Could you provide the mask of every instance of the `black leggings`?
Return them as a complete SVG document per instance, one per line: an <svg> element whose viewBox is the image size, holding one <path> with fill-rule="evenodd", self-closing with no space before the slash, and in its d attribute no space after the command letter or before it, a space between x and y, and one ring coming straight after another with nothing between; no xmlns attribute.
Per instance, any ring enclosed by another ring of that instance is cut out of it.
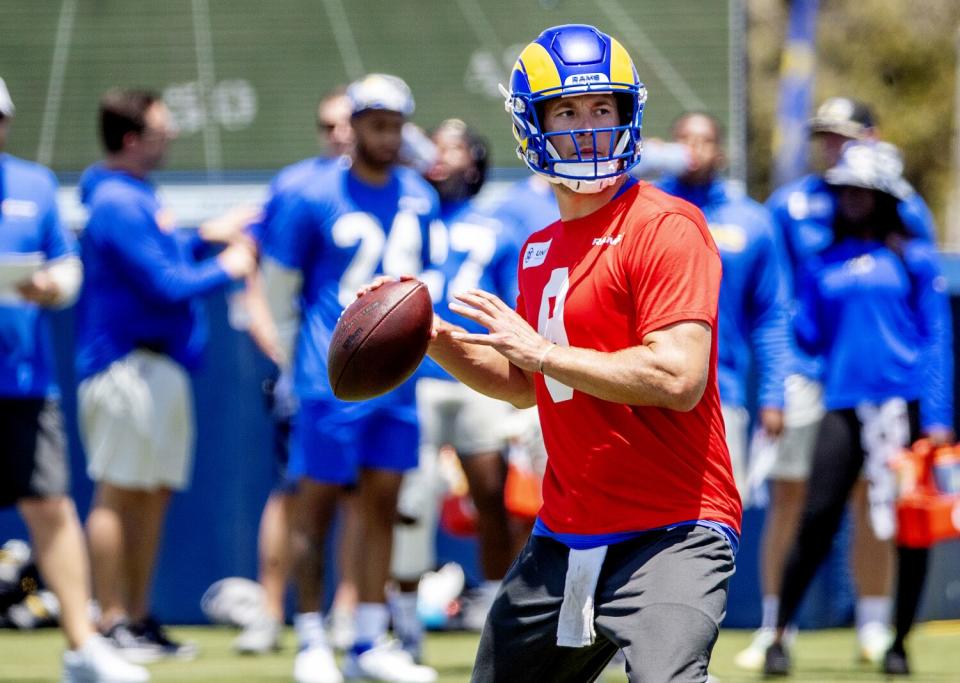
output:
<svg viewBox="0 0 960 683"><path fill-rule="evenodd" d="M861 424L854 409L827 411L818 432L800 527L797 537L788 556L783 576L778 614L778 627L784 627L795 617L798 607L818 568L829 552L835 535L840 525L849 495L863 468L865 455L861 443ZM904 638L912 625L925 576L927 551L898 547L898 576L896 617L898 644ZM915 401L908 404L911 442L919 436L919 411Z"/></svg>

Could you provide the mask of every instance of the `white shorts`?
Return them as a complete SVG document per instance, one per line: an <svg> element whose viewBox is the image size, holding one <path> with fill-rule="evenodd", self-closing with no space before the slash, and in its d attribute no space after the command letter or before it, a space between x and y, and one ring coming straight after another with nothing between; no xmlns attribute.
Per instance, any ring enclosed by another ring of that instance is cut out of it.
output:
<svg viewBox="0 0 960 683"><path fill-rule="evenodd" d="M133 489L186 489L191 471L194 431L191 385L188 375L181 366L166 356L143 350L136 350L81 383L78 390L79 427L88 460L87 475L95 481Z"/></svg>
<svg viewBox="0 0 960 683"><path fill-rule="evenodd" d="M742 496L747 475L749 414L746 408L738 406L721 405L725 428L726 440L736 485Z"/></svg>
<svg viewBox="0 0 960 683"><path fill-rule="evenodd" d="M460 457L469 457L476 454L502 451L506 445L504 425L512 410L510 405L502 401L488 397L456 381L426 378L418 381L416 389L418 417L420 421L421 444L427 444L436 448L448 444L452 445Z"/></svg>
<svg viewBox="0 0 960 683"><path fill-rule="evenodd" d="M789 481L807 481L812 465L813 452L821 421L825 413L823 401L823 389L820 383L800 375L791 375L786 379L785 390L784 432L781 438L775 461L769 475L769 479Z"/></svg>

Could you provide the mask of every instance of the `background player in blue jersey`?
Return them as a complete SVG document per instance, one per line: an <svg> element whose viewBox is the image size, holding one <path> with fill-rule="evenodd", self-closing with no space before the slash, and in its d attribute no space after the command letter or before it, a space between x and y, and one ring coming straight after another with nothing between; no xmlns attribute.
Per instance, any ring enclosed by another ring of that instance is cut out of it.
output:
<svg viewBox="0 0 960 683"><path fill-rule="evenodd" d="M193 650L170 640L149 612L150 585L163 522L172 493L188 486L191 470L193 421L189 373L197 368L207 338L200 297L245 276L255 267L254 250L242 240L230 245L216 257L198 261L194 257L204 243L200 237L176 232L172 217L163 212L147 175L162 163L173 136L169 111L154 93L114 89L101 98L99 119L106 160L86 170L80 184L82 199L90 211L82 242L82 255L86 277L78 306L76 346L80 426L88 459L88 474L96 483L94 502L87 522L96 598L102 610L101 626L130 658L148 660L163 656L189 657ZM248 216L244 213L213 224L221 236L240 231Z"/></svg>
<svg viewBox="0 0 960 683"><path fill-rule="evenodd" d="M0 507L16 506L27 525L41 575L59 601L61 625L69 647L63 658L63 682L98 681L138 682L150 679L147 670L126 663L95 630L88 616L89 588L89 566L83 533L69 490L66 435L59 403L60 391L56 380L48 310L71 306L81 287L82 269L75 240L61 223L56 204L57 181L51 172L42 166L2 153L15 108L4 83L0 78L0 265L33 258L44 263L14 289L0 290L0 496Z"/></svg>
<svg viewBox="0 0 960 683"><path fill-rule="evenodd" d="M718 332L718 378L728 446L738 487L743 495L746 473L748 443L747 382L753 358L759 379L758 416L760 425L771 437L778 437L783 429L783 405L784 383L790 350L784 265L770 216L765 208L747 197L742 190L717 176L724 164L722 128L714 117L704 113L693 112L682 115L673 125L673 139L689 149L689 169L681 176L664 178L659 184L661 189L691 202L703 211L721 256L724 274L720 289Z"/></svg>
<svg viewBox="0 0 960 683"><path fill-rule="evenodd" d="M497 199L497 213L504 221L506 225L513 225L516 229L516 239L521 246L532 233L560 219L557 203L549 182L535 175L514 183Z"/></svg>
<svg viewBox="0 0 960 683"><path fill-rule="evenodd" d="M485 580L468 626L479 631L502 579L523 541L510 542L511 530L504 504L506 425L513 409L507 404L477 393L442 370L435 362L427 358L418 373L417 402L421 428L419 468L406 477L401 502L401 519L414 523L397 525L392 575L400 582L400 593L392 600L396 622L406 626L400 640L417 657L423 634L416 616L416 590L419 577L436 565L434 548L438 503L435 482L440 447L451 444L460 458L476 509L480 562ZM481 329L475 323L450 312L448 305L458 293L479 287L509 301L516 300L519 251L514 228L490 212L479 209L474 199L484 184L489 161L487 143L459 119L446 119L431 135L437 150L437 160L426 176L439 193L441 217L447 230L447 254L439 268L444 286L436 308L438 315L474 331Z"/></svg>
<svg viewBox="0 0 960 683"><path fill-rule="evenodd" d="M263 507L258 534L258 581L264 589L264 613L247 625L233 643L234 649L243 654L260 654L277 648L284 618L284 605L291 560L290 541L290 525L296 483L286 477L289 435L296 406L290 371L280 374L279 370L263 384L274 426L273 446L279 470L279 481ZM353 147L353 133L350 124L351 106L344 87L337 87L321 98L316 113L321 155L308 158L281 169L271 182L262 220L252 230L254 240L261 243L263 226L270 222L283 205L295 198L300 188L305 187L322 167L339 159L346 159ZM356 603L355 572L347 560L356 555L356 523L359 513L352 504L342 523L338 556L340 580L332 611L333 615L345 614L346 618L332 619L334 646L349 647L353 639L353 614ZM259 348L275 363L281 364L281 352L277 331L270 316L259 273L255 271L247 278L243 301L249 317L248 331ZM354 496L346 496L345 500L352 501Z"/></svg>
<svg viewBox="0 0 960 683"><path fill-rule="evenodd" d="M777 620L778 596L785 557L799 522L817 429L824 414L821 383L822 359L798 348L786 386L785 431L771 475L771 493L763 539L763 624L754 642L738 661L748 668L759 668ZM795 280L807 261L832 243L836 200L822 173L837 163L842 145L850 140L871 140L879 137L872 111L863 103L844 97L833 97L823 102L809 123L812 147L812 165L816 170L776 190L767 202L785 248L791 279ZM878 662L889 643L888 630L892 558L869 531L864 485L859 483L852 494L853 532L852 570L857 591L856 620L861 657ZM918 194L910 193L896 208L909 234L932 242L935 232L931 214ZM946 442L951 437L949 430L933 426L932 437Z"/></svg>
<svg viewBox="0 0 960 683"><path fill-rule="evenodd" d="M342 490L357 486L362 517L361 539L366 559L358 580L357 637L344 665L347 675L386 681L430 682L436 679L435 670L415 664L409 654L384 640L389 618L385 598L398 493L403 471L416 466L419 436L412 380L383 397L363 403L346 403L335 399L327 379L326 354L334 326L343 308L354 300L358 288L377 274L417 274L430 265L431 224L439 221L436 192L414 171L396 165L401 143L401 128L415 106L407 85L397 77L373 74L350 85L347 93L351 100L355 145L351 167L332 163L266 225L263 244L265 281L272 310L280 330L299 324L293 361L295 391L300 404L291 439L290 475L299 479L297 512L294 527L299 612L294 621L300 645L293 676L300 682L339 681L341 677L324 637L320 615L324 543Z"/></svg>
<svg viewBox="0 0 960 683"><path fill-rule="evenodd" d="M889 461L923 432L948 426L952 418L952 350L948 298L932 244L912 236L896 208L913 190L902 178L898 151L881 142L850 142L844 147L839 163L825 173L825 181L836 190L837 213L833 221L833 243L805 263L796 283L798 309L794 324L801 347L823 358L824 403L827 411L818 430L810 479L800 528L784 570L776 637L766 654L765 673L786 675L791 665L782 636L838 529L849 493L863 472L866 478L869 524L883 551L889 553L896 525L894 506L896 485ZM902 636L898 638L884 665L888 673L907 673ZM915 605L904 605L905 623L897 627L905 636ZM933 396L932 409L920 404L921 396ZM923 573L909 576L909 583L922 582Z"/></svg>

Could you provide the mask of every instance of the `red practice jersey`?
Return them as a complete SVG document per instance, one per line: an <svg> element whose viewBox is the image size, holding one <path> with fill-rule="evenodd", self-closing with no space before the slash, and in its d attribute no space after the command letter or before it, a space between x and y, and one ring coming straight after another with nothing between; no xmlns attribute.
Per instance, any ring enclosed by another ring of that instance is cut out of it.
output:
<svg viewBox="0 0 960 683"><path fill-rule="evenodd" d="M536 375L536 396L548 458L540 518L554 533L599 534L645 530L693 520L709 520L727 525L740 533L741 507L727 450L717 382L717 310L722 264L701 212L694 206L641 182L589 216L569 222L558 221L528 238L520 257L518 312L541 334L557 344L611 352L639 345L648 333L685 320L706 322L713 329L708 381L704 396L691 412L612 403L575 390L543 375Z"/></svg>

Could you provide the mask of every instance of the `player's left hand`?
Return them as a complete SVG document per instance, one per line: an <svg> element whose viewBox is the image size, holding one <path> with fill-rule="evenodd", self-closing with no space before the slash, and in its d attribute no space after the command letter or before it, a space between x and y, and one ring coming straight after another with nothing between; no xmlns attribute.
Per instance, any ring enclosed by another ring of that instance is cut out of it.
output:
<svg viewBox="0 0 960 683"><path fill-rule="evenodd" d="M30 279L20 284L17 288L20 295L26 300L37 304L44 307L49 307L54 306L58 303L60 296L60 288L45 270L39 270L32 275Z"/></svg>
<svg viewBox="0 0 960 683"><path fill-rule="evenodd" d="M515 311L497 297L481 290L472 289L456 296L460 303L454 302L450 303L450 310L482 325L490 331L486 334L473 334L463 331L452 331L449 335L455 340L468 343L490 346L507 358L511 363L529 372L536 372L542 355L554 344L540 335Z"/></svg>

